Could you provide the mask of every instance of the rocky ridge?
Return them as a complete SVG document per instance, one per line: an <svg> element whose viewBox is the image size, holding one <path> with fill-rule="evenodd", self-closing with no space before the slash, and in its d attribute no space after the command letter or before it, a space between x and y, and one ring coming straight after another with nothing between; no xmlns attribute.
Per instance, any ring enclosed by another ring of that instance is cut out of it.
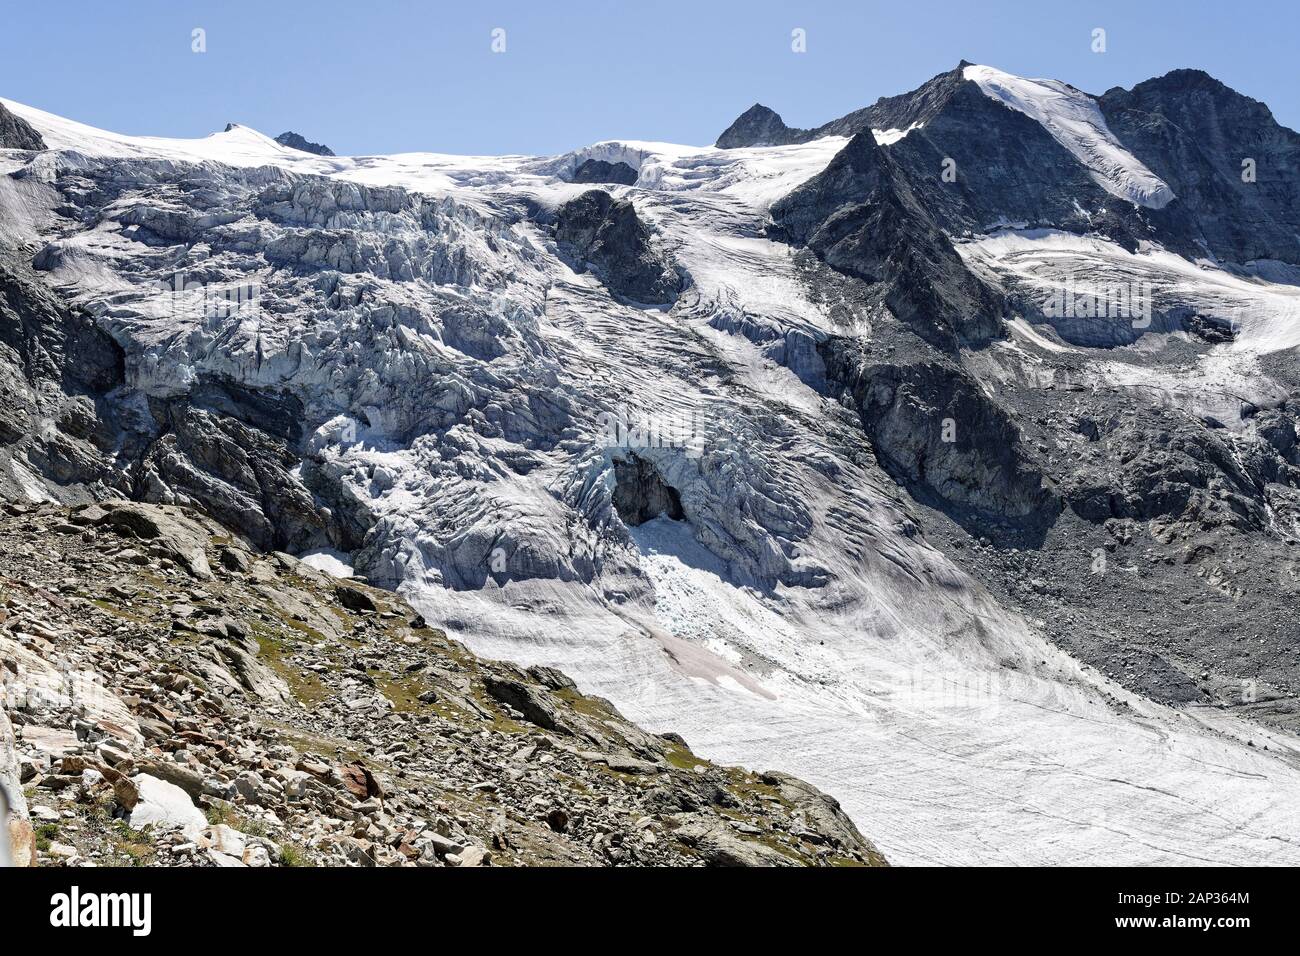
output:
<svg viewBox="0 0 1300 956"><path fill-rule="evenodd" d="M284 146L321 156L334 156L335 154L328 146L310 141L297 132L287 131L276 137L276 142Z"/></svg>
<svg viewBox="0 0 1300 956"><path fill-rule="evenodd" d="M1073 91L1094 105L1118 142L1168 185L1172 199L1158 208L1145 208L1116 198L1037 121L990 96L965 74L971 64L965 61L907 93L890 96L813 129L790 129L775 112L757 105L744 112L716 141L721 149L804 143L826 136L871 136L876 129L902 176L939 226L953 237L987 232L998 224L1018 223L1024 228L1056 228L1079 234L1103 233L1128 249L1152 240L1193 259L1207 253L1221 261L1240 264L1260 258L1300 262L1296 211L1300 196L1300 134L1278 124L1264 104L1238 93L1201 70L1178 69L1126 89L1116 87L1097 97ZM953 176L940 176L947 163Z"/></svg>

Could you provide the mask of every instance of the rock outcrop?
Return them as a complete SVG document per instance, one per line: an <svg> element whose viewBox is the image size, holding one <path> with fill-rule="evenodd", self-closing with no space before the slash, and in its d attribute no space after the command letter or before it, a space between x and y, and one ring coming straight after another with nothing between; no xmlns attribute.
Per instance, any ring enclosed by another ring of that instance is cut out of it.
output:
<svg viewBox="0 0 1300 956"><path fill-rule="evenodd" d="M0 148L38 151L46 149L46 145L40 133L24 120L11 112L4 105L0 103Z"/></svg>
<svg viewBox="0 0 1300 956"><path fill-rule="evenodd" d="M291 131L287 131L276 137L276 142L290 148L322 156L334 156L335 154L328 146L310 141L298 133Z"/></svg>
<svg viewBox="0 0 1300 956"><path fill-rule="evenodd" d="M624 185L634 185L638 178L638 171L624 162L609 162L597 159L587 159L577 166L572 175L572 181L576 183L604 183Z"/></svg>
<svg viewBox="0 0 1300 956"><path fill-rule="evenodd" d="M1112 131L1148 166L1169 184L1178 199L1155 215L1156 228L1194 255L1196 249L1207 249L1223 260L1240 263L1265 257L1300 264L1300 134L1277 123L1266 105L1236 92L1203 71L1182 69L1138 84L1130 91L1115 87L1097 100Z"/></svg>
<svg viewBox="0 0 1300 956"><path fill-rule="evenodd" d="M789 128L776 112L761 104L755 104L737 118L718 138L715 145L722 149L788 145L807 141L817 135L812 131Z"/></svg>
<svg viewBox="0 0 1300 956"><path fill-rule="evenodd" d="M952 351L961 344L981 344L1000 334L1003 305L999 296L970 272L887 154L868 130L855 135L825 169L772 207L772 238L808 247L830 266L878 287L890 312L930 343Z"/></svg>
<svg viewBox="0 0 1300 956"><path fill-rule="evenodd" d="M847 400L856 408L878 458L899 482L950 510L964 523L974 518L973 528L988 530L990 522L1026 530L1050 525L1062 508L1054 487L1028 454L1013 420L961 367L941 361L903 365L874 361L858 353L851 344L834 338L823 345L828 381L845 390Z"/></svg>
<svg viewBox="0 0 1300 956"><path fill-rule="evenodd" d="M639 218L631 200L615 199L605 190L590 190L561 206L556 215L555 239L559 248L577 271L590 271L602 281L614 296L627 301L646 305L669 304L675 300L683 285L683 279L669 255L658 246L650 230Z"/></svg>

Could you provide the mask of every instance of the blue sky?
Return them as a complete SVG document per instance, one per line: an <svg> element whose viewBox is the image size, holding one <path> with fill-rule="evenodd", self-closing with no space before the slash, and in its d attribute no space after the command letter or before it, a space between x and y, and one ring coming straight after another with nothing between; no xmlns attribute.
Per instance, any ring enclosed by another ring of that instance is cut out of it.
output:
<svg viewBox="0 0 1300 956"><path fill-rule="evenodd" d="M1094 94L1187 65L1203 68L1238 90L1266 102L1284 125L1300 128L1300 90L1295 63L1300 6L1291 0L1137 2L1033 0L822 0L658 0L648 3L588 0L462 0L315 0L65 0L55 3L7 3L0 21L0 95L99 126L133 134L201 136L236 120L274 135L290 127L345 154L429 150L464 153L554 153L613 136L707 144L753 101L771 105L792 125L813 126L887 95L902 92L965 58L1024 75L1057 77ZM807 53L791 52L791 30L806 30ZM191 52L192 29L206 30L207 53ZM1092 52L1092 30L1106 29L1106 53ZM491 52L493 28L505 29L505 53Z"/></svg>

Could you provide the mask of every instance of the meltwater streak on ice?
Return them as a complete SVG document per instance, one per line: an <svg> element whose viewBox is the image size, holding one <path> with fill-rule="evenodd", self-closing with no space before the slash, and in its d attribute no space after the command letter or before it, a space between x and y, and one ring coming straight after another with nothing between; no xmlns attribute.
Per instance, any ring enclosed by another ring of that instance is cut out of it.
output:
<svg viewBox="0 0 1300 956"><path fill-rule="evenodd" d="M410 564L405 588L431 619L445 622L474 649L527 662L556 664L654 730L677 730L703 755L798 773L834 794L890 857L900 863L1015 863L1300 862L1300 776L1291 744L1252 727L1249 735L1273 749L1246 748L1242 724L1218 714L1177 713L1127 694L1042 640L1027 623L999 608L938 553L900 531L895 493L845 455L862 440L838 408L762 356L748 340L712 324L718 316L773 325L830 327L820 308L806 299L787 250L758 237L770 201L822 169L841 144L829 139L794 147L725 151L628 143L604 144L560 158L408 156L330 159L298 154L244 128L192 141L124 137L93 130L13 104L55 146L99 155L279 166L299 172L442 193L476 205L487 194L557 201L574 193L547 168L583 155L633 160L645 181L636 192L639 210L664 233L696 281L692 302L667 314L649 315L614 304L591 279L549 263L550 298L542 335L573 369L609 376L609 393L719 414L729 427L757 408L790 424L786 434L742 433L744 455L760 457L785 486L801 489L813 526L800 548L831 577L821 588L779 587L766 594L740 582L682 526L657 519L634 532L635 562L653 593L622 602L605 599L598 587L539 578L463 591L428 586L429 568ZM492 500L553 528L568 518L550 488L570 477L554 462L523 474L501 467ZM401 522L429 506L415 453L350 451L359 466L378 458L397 479L383 492L366 491L377 515ZM726 388L705 364L726 369Z"/></svg>

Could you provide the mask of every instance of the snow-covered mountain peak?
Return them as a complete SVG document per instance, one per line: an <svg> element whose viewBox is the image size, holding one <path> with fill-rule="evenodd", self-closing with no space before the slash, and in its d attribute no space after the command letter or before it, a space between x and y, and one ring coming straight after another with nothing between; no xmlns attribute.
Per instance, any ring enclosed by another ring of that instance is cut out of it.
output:
<svg viewBox="0 0 1300 956"><path fill-rule="evenodd" d="M217 161L237 166L273 164L291 152L260 132L237 123L230 123L224 130L199 138L178 138L126 135L101 129L14 101L0 98L0 103L40 131L49 149L75 151L87 156L161 158L192 162Z"/></svg>
<svg viewBox="0 0 1300 956"><path fill-rule="evenodd" d="M963 78L977 84L985 94L1037 121L1065 148L1090 170L1100 185L1115 196L1145 207L1161 209L1174 198L1173 190L1120 143L1110 130L1095 100L1087 94L1063 82L1049 79L1027 79L984 65L968 65L963 68Z"/></svg>
<svg viewBox="0 0 1300 956"><path fill-rule="evenodd" d="M301 554L329 547L373 582L403 587L425 615L485 652L564 668L652 728L680 731L707 755L798 771L831 790L899 862L1122 862L1295 859L1300 771L1232 711L1170 707L1232 697L1239 672L1153 618L1180 599L1259 637L1258 663L1291 658L1265 608L1263 579L1235 579L1247 556L1217 528L1248 528L1252 557L1299 512L1300 463L1273 353L1292 347L1292 193L1216 190L1195 205L1195 184L1224 157L1197 151L1223 137L1193 134L1168 166L1159 137L1133 117L1192 109L1178 89L1140 90L1095 101L1069 86L967 65L817 130L739 130L729 149L613 139L557 156L312 156L242 126L196 140L121 136L12 103L50 149L6 148L0 173L0 268L18 276L0 291L49 325L58 317L112 359L102 370L77 353L90 399L55 405L15 377L24 446L0 462L0 481L33 497L67 494L69 470L114 454L92 478L113 491L221 510L260 545ZM939 308L972 320L969 338L919 334ZM1202 245L1223 263L1269 258L1290 264L1238 274L1199 265ZM1135 155L1151 158L1179 189L1178 199ZM956 180L937 176L945 157L957 158ZM229 297L252 286L254 308ZM1026 224L989 237L994 222Z"/></svg>

